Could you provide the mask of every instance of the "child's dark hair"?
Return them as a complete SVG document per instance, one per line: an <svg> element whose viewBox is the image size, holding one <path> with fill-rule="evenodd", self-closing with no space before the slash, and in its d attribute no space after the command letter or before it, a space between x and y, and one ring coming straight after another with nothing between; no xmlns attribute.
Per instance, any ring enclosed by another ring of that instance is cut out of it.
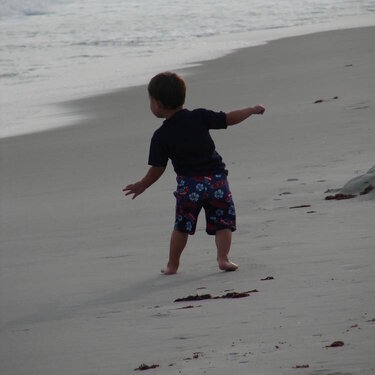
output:
<svg viewBox="0 0 375 375"><path fill-rule="evenodd" d="M184 80L178 75L174 73L170 72L165 72L157 75L153 77L149 83L148 88L148 92L150 97L154 99L158 100L163 104L165 108L170 109L174 109L183 105L185 101L186 90L186 86Z"/></svg>

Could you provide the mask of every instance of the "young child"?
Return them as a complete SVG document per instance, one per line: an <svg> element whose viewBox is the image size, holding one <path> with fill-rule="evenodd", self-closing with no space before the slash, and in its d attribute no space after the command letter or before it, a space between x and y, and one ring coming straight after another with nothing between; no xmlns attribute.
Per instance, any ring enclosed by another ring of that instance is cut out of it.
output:
<svg viewBox="0 0 375 375"><path fill-rule="evenodd" d="M148 86L148 90L151 110L156 117L165 119L161 127L154 132L151 142L148 163L150 167L146 175L139 181L124 188L125 195L133 195L132 200L138 196L159 179L166 169L168 159L171 159L175 171L177 175L177 188L174 194L176 198L176 213L174 229L171 236L169 259L167 266L162 272L167 275L175 274L179 266L180 257L186 245L189 234L193 235L195 231L199 212L203 206L206 216L206 232L210 235L214 235L217 248L217 259L220 270L234 271L239 267L230 261L228 256L231 244L232 232L236 230L236 221L235 210L227 179L228 172L222 159L215 149L215 145L209 133L209 129L224 129L232 125L240 123L252 115L265 113L265 109L262 105L236 110L228 113L199 109L191 111L183 108L185 100L186 87L183 79L175 73L166 72L159 74L152 78Z"/></svg>

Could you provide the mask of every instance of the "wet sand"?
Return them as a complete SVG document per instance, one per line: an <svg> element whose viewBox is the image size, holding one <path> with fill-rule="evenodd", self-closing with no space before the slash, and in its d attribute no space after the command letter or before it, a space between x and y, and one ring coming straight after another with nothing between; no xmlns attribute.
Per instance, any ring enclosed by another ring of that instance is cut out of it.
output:
<svg viewBox="0 0 375 375"><path fill-rule="evenodd" d="M142 364L159 366L146 372L153 374L292 374L374 374L375 270L374 194L370 193L347 200L325 200L327 190L340 188L353 177L362 175L375 164L375 47L374 27L320 33L271 42L266 45L240 50L227 56L181 72L188 82L187 108L203 107L226 111L262 102L268 110L264 116L253 117L237 127L212 133L218 149L228 166L230 183L236 205L238 229L234 235L231 257L241 268L235 273L223 273L217 269L214 239L205 234L203 215L182 257L179 274L167 277L158 273L167 260L169 237L173 222L175 177L170 164L163 178L134 201L121 195L123 186L143 176L146 170L150 137L160 122L149 112L146 88L142 86L63 104L66 112L85 115L86 119L72 126L51 131L0 140L1 163L0 314L0 374L6 375L130 374ZM234 292L254 291L241 298L173 302L178 298L204 294L219 296ZM345 344L331 346L336 340Z"/></svg>

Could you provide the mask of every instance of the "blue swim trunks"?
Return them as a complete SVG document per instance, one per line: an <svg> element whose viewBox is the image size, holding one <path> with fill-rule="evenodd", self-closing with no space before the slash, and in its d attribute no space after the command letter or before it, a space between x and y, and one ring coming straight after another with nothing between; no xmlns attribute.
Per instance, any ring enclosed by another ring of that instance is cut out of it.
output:
<svg viewBox="0 0 375 375"><path fill-rule="evenodd" d="M210 235L215 235L216 231L224 229L236 230L236 220L235 209L226 174L220 174L209 176L177 176L177 189L174 193L176 200L176 210L175 229L181 232L187 233L193 235L195 232L199 213L203 207L205 211L206 219L206 232Z"/></svg>

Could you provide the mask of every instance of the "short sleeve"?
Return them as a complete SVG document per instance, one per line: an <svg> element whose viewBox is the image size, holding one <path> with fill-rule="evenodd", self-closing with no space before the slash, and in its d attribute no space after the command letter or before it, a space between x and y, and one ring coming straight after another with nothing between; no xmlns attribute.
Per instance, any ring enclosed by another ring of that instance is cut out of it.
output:
<svg viewBox="0 0 375 375"><path fill-rule="evenodd" d="M158 132L155 132L151 140L149 154L148 164L152 166L159 167L164 167L167 165L168 161L168 155L160 140L160 136L159 136Z"/></svg>
<svg viewBox="0 0 375 375"><path fill-rule="evenodd" d="M201 113L204 122L208 129L226 129L227 127L226 115L223 111L217 112L210 110L202 109L197 110Z"/></svg>

